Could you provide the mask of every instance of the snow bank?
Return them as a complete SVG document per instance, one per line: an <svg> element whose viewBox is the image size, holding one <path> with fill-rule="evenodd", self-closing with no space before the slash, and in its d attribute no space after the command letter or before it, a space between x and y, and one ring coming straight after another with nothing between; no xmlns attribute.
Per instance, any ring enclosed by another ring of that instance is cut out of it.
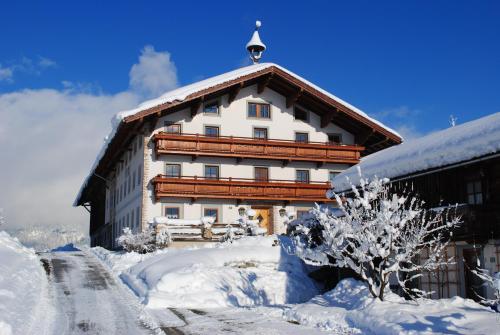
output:
<svg viewBox="0 0 500 335"><path fill-rule="evenodd" d="M21 334L32 334L37 332L35 330L39 325L43 287L46 282L46 278L43 269L39 260L33 249L29 249L23 246L16 238L12 238L8 233L0 231L0 335Z"/></svg>
<svg viewBox="0 0 500 335"><path fill-rule="evenodd" d="M457 297L450 299L433 300L421 299L416 303L406 301L402 298L389 292L386 302L372 299L365 284L352 279L347 279L340 282L335 289L312 299L308 302L294 306L285 312L286 318L290 321L295 321L305 325L313 326L338 333L348 330L352 333L369 334L386 334L390 335L407 334L492 334L497 333L500 320L497 313L470 300Z"/></svg>
<svg viewBox="0 0 500 335"><path fill-rule="evenodd" d="M174 249L160 255L156 255L137 264L121 275L122 280L151 308L173 307L186 308L212 308L217 307L274 305L306 301L317 293L316 287L305 273L301 262L297 257L289 255L279 244L275 235L265 237L246 237L232 243L197 249Z"/></svg>
<svg viewBox="0 0 500 335"><path fill-rule="evenodd" d="M335 177L332 182L336 192L341 192L351 188L350 184L347 180L347 176L356 186L359 182L357 167L360 166L364 179L372 179L375 175L381 178L393 178L447 165L469 160L478 157L500 152L500 112L491 115L428 135L375 153L363 158L359 164L346 170Z"/></svg>

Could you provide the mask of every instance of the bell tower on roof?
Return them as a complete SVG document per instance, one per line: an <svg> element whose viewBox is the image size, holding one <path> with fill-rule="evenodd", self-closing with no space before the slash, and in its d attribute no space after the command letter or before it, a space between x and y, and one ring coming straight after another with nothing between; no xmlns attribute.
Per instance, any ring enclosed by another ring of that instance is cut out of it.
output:
<svg viewBox="0 0 500 335"><path fill-rule="evenodd" d="M265 44L261 41L260 36L258 31L261 26L261 21L256 20L256 27L250 40L247 44L246 47L254 64L257 64L260 60L262 56L263 51L267 49L266 48Z"/></svg>

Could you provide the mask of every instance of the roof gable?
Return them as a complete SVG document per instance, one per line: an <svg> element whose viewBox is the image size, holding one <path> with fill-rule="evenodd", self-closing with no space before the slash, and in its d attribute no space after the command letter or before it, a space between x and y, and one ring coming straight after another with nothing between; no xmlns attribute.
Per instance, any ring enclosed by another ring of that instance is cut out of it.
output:
<svg viewBox="0 0 500 335"><path fill-rule="evenodd" d="M117 113L112 122L113 128L97 157L88 176L85 180L75 201L74 205L83 204L82 196L90 181L96 175L105 174L108 168L123 149L130 138L130 133L138 129L143 123L165 114L191 105L192 111L196 111L203 100L215 94L229 94L231 100L243 86L258 84L260 90L268 87L285 96L287 100L287 106L304 100L304 105L315 106L315 110L322 116L322 124L327 126L335 117L335 123L341 127L353 133L357 133L359 143L367 148L368 152L375 151L393 144L402 143L402 138L398 133L374 119L370 118L367 114L339 98L280 66L272 63L263 63L251 65L172 90L155 99L144 102L134 109Z"/></svg>

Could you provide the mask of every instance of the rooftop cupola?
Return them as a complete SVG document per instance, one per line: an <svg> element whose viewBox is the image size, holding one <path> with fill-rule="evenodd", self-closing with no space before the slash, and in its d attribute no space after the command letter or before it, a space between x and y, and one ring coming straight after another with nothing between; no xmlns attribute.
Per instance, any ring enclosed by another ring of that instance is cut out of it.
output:
<svg viewBox="0 0 500 335"><path fill-rule="evenodd" d="M261 26L261 22L260 21L256 21L256 27L254 32L249 42L247 43L246 48L250 54L250 58L251 58L254 64L258 63L262 56L262 53L266 48L265 44L261 41L258 30Z"/></svg>

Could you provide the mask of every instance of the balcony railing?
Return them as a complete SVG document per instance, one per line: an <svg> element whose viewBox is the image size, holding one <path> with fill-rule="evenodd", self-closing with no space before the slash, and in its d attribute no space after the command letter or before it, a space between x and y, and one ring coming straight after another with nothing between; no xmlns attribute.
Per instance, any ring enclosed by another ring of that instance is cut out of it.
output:
<svg viewBox="0 0 500 335"><path fill-rule="evenodd" d="M287 161L309 161L321 163L340 163L355 164L359 163L360 154L364 147L355 145L345 145L326 142L300 142L288 140L266 139L243 137L221 136L214 137L196 134L172 134L161 132L152 137L155 143L156 155L167 154L174 154L198 156L227 157L262 159L273 159Z"/></svg>
<svg viewBox="0 0 500 335"><path fill-rule="evenodd" d="M330 187L329 182L314 182L304 183L287 180L259 180L239 178L212 178L198 177L194 176L170 177L159 175L152 180L156 200L165 197L202 198L211 198L246 200L270 200L293 201L311 201L320 202L335 201L326 198L326 192Z"/></svg>

